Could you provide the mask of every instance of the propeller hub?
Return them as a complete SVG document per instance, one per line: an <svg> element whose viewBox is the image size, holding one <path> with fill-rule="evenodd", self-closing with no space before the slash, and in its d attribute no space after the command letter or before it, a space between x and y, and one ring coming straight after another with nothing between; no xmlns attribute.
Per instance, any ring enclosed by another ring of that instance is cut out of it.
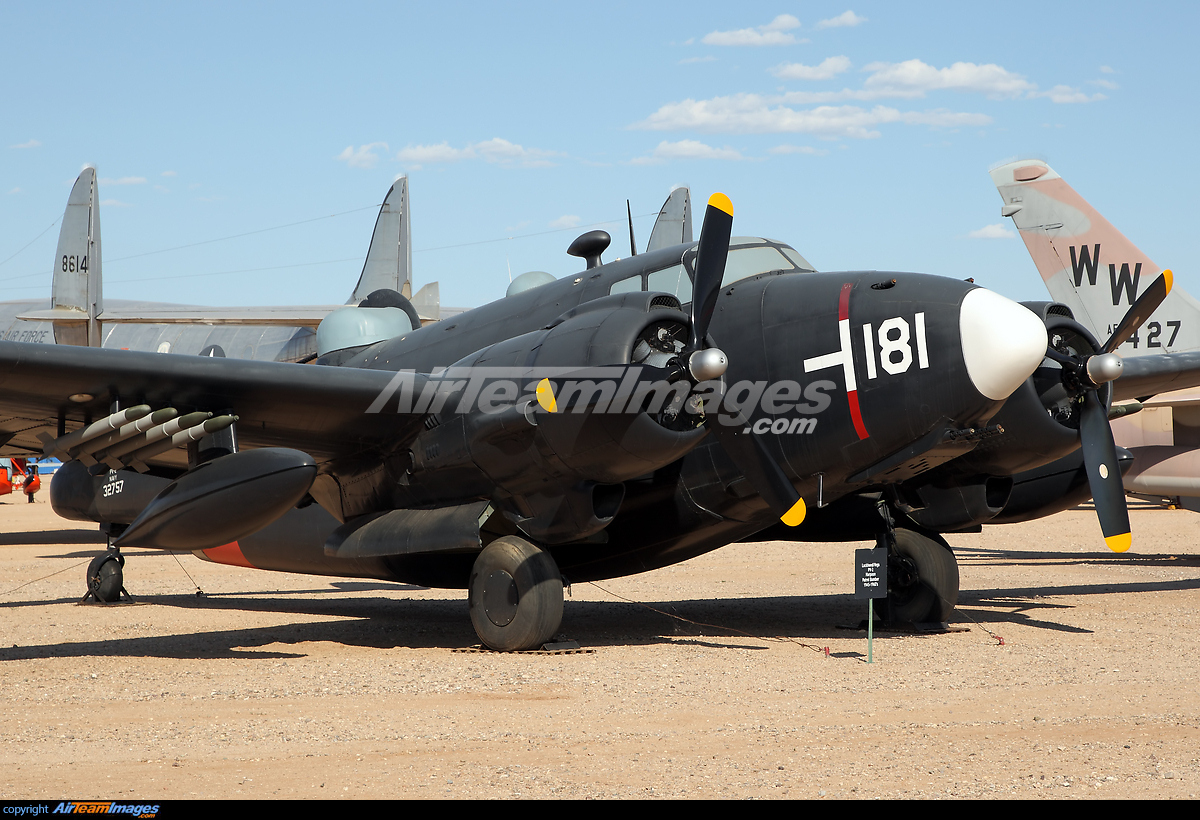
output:
<svg viewBox="0 0 1200 820"><path fill-rule="evenodd" d="M693 379L697 382L719 379L726 371L728 363L727 358L723 351L717 348L708 348L693 352L688 359L688 369Z"/></svg>
<svg viewBox="0 0 1200 820"><path fill-rule="evenodd" d="M1123 370L1123 360L1117 353L1104 353L1089 357L1086 364L1086 372L1090 381L1097 386L1113 381L1119 377Z"/></svg>

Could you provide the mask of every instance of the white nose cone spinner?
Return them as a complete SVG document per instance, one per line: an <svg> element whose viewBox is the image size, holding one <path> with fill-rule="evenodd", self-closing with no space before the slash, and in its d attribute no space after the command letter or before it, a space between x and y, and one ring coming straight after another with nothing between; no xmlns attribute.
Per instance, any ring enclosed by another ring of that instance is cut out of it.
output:
<svg viewBox="0 0 1200 820"><path fill-rule="evenodd" d="M977 287L965 295L960 312L960 335L962 351L969 377L978 391L986 397L995 400L1005 400L1031 375L1044 359L1047 346L1047 334L1043 322L1029 309L992 291Z"/></svg>

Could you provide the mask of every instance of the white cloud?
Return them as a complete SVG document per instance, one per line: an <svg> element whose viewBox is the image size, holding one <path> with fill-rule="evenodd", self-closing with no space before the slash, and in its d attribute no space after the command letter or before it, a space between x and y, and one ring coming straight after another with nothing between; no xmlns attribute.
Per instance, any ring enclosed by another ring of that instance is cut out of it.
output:
<svg viewBox="0 0 1200 820"><path fill-rule="evenodd" d="M1111 67L1106 65L1099 66L1099 72L1109 74L1115 73Z"/></svg>
<svg viewBox="0 0 1200 820"><path fill-rule="evenodd" d="M468 145L462 148L454 148L446 142L434 145L422 145L405 147L397 153L397 159L415 170L426 164L453 162L472 159L482 159L490 163L505 165L518 165L522 167L545 167L553 164L549 159L563 155L558 152L527 148L499 137Z"/></svg>
<svg viewBox="0 0 1200 820"><path fill-rule="evenodd" d="M853 27L867 21L867 18L857 15L851 10L847 10L840 15L829 19L820 21L817 25L818 29L838 27Z"/></svg>
<svg viewBox="0 0 1200 820"><path fill-rule="evenodd" d="M564 215L548 223L551 229L561 229L574 228L581 224L581 218L576 215Z"/></svg>
<svg viewBox="0 0 1200 820"><path fill-rule="evenodd" d="M345 148L335 159L346 162L349 167L368 169L373 168L381 157L376 153L379 149L388 150L387 142L374 142L369 144L365 144L356 149L352 145Z"/></svg>
<svg viewBox="0 0 1200 820"><path fill-rule="evenodd" d="M974 231L970 231L967 236L974 239L1009 239L1016 238L1016 233L1011 230L1003 223L995 223Z"/></svg>
<svg viewBox="0 0 1200 820"><path fill-rule="evenodd" d="M8 192L10 194L17 194L22 193L22 189L19 187L15 187Z"/></svg>
<svg viewBox="0 0 1200 820"><path fill-rule="evenodd" d="M1091 81L1092 84L1111 90L1116 90L1120 88L1118 84L1109 80L1100 79L1098 80Z"/></svg>
<svg viewBox="0 0 1200 820"><path fill-rule="evenodd" d="M34 148L42 146L39 140L31 139L24 143L11 145L10 148L19 149Z"/></svg>
<svg viewBox="0 0 1200 820"><path fill-rule="evenodd" d="M794 109L780 103L780 98L769 98L752 94L740 94L706 100L686 100L665 105L645 120L632 127L649 130L690 130L714 133L806 133L827 138L850 138L867 139L882 136L876 127L882 124L897 122L942 126L987 125L992 121L990 117L980 114L959 114L942 109L926 112L901 112L894 108L879 105L869 110L854 106L821 106L806 110Z"/></svg>
<svg viewBox="0 0 1200 820"><path fill-rule="evenodd" d="M1083 103L1103 100L1108 98L1103 94L1098 93L1090 96L1078 89L1063 85L1057 85L1046 91L1029 93L1030 98L1049 98L1052 102L1060 104Z"/></svg>
<svg viewBox="0 0 1200 820"><path fill-rule="evenodd" d="M166 177L176 177L178 172L171 170L161 172L161 176Z"/></svg>
<svg viewBox="0 0 1200 820"><path fill-rule="evenodd" d="M636 158L630 163L640 165L656 164L673 160L721 160L736 161L745 159L739 151L728 147L722 148L716 148L695 140L685 140L674 142L663 141L658 144L650 156Z"/></svg>
<svg viewBox="0 0 1200 820"><path fill-rule="evenodd" d="M99 179L99 183L103 185L130 185L145 184L148 180L144 177L138 177L129 176L118 178L103 178Z"/></svg>
<svg viewBox="0 0 1200 820"><path fill-rule="evenodd" d="M877 63L866 66L865 70L873 72L864 83L864 90L880 97L918 98L930 91L947 90L981 93L993 99L1013 98L1036 90L1036 85L996 64L979 65L965 62L954 63L951 67L938 69L917 59L896 63Z"/></svg>
<svg viewBox="0 0 1200 820"><path fill-rule="evenodd" d="M714 31L702 38L702 43L709 45L726 46L762 46L789 45L796 42L795 36L787 32L800 27L800 20L789 14L781 14L765 26L728 31Z"/></svg>
<svg viewBox="0 0 1200 820"><path fill-rule="evenodd" d="M788 63L782 64L770 70L774 76L783 79L810 80L823 80L831 78L850 69L852 64L846 56L835 56L826 59L816 66L809 66L797 63Z"/></svg>
<svg viewBox="0 0 1200 820"><path fill-rule="evenodd" d="M680 60L678 64L682 65L715 61L717 58L712 55L707 55L705 56L701 56L691 57Z"/></svg>

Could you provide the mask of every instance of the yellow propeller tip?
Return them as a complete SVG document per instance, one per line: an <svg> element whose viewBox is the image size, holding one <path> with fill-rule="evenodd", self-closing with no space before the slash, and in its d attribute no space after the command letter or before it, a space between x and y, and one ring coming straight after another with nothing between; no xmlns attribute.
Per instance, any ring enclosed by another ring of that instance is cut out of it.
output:
<svg viewBox="0 0 1200 820"><path fill-rule="evenodd" d="M781 521L788 526L793 527L797 526L802 523L806 515L806 506L804 500L801 498L781 517Z"/></svg>
<svg viewBox="0 0 1200 820"><path fill-rule="evenodd" d="M539 405L548 412L553 413L557 411L557 407L552 385L547 377L537 384L536 393L536 397Z"/></svg>
<svg viewBox="0 0 1200 820"><path fill-rule="evenodd" d="M725 194L717 192L711 195L708 201L708 205L724 212L732 217L734 213L732 202Z"/></svg>
<svg viewBox="0 0 1200 820"><path fill-rule="evenodd" d="M1167 293L1170 293L1173 286L1173 274L1170 269L1166 269L1161 272L1165 282Z"/></svg>
<svg viewBox="0 0 1200 820"><path fill-rule="evenodd" d="M1132 537L1130 532L1111 536L1105 538L1106 543L1111 550L1115 552L1120 553L1127 551L1130 547L1132 542Z"/></svg>

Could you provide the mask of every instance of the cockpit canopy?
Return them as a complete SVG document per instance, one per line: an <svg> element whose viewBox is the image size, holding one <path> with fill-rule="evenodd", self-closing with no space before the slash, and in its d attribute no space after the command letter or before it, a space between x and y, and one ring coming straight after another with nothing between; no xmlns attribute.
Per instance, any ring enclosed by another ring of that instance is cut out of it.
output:
<svg viewBox="0 0 1200 820"><path fill-rule="evenodd" d="M722 283L723 286L758 274L775 272L794 273L816 272L812 265L789 245L773 240L756 237L732 237ZM694 246L685 251L680 262L655 270L647 271L615 282L610 288L609 294L636 291L663 292L673 294L683 303L691 302L696 250Z"/></svg>

